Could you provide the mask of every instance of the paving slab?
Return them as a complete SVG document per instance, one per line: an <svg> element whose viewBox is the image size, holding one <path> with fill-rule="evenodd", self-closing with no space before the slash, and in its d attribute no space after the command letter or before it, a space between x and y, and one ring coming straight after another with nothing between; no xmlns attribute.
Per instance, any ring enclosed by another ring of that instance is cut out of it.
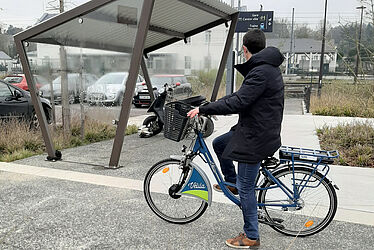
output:
<svg viewBox="0 0 374 250"><path fill-rule="evenodd" d="M140 138L136 135L126 136L124 142L120 162L124 167L116 170L109 170L104 168L108 163L112 146L113 140L96 143L90 145L69 149L63 150L63 160L52 163L44 160L46 156L44 155L31 157L23 160L17 161L15 163L41 167L73 171L138 180L142 181L150 167L159 161L167 158L171 155L179 155L183 144L189 145L190 141L185 140L178 143L165 139L162 134L149 138ZM374 194L365 191L370 187L374 188L374 169L355 168L336 166L332 166L329 176L340 189L337 193L339 198L339 208L335 219L343 221L374 225ZM282 141L284 145L296 146L319 149L319 142L315 130L323 121L314 122L314 116L284 115L284 119L282 129ZM232 116L219 116L217 121L215 121L215 131L207 140L207 145L212 153L212 140L216 137L228 131L230 127L236 124L238 118L237 114ZM194 161L206 172L212 184L216 182L209 168L198 156ZM228 203L229 201L223 196L218 196L217 201ZM217 158L213 155L214 160L218 162ZM316 119L322 119L318 117Z"/></svg>
<svg viewBox="0 0 374 250"><path fill-rule="evenodd" d="M52 163L44 160L46 155L35 156L15 162L14 167L0 162L0 249L132 249L225 249L224 240L241 231L242 219L239 209L220 194L213 194L214 202L203 217L191 224L178 226L164 222L156 217L148 208L142 195L142 181L149 168L158 161L180 153L181 146L189 141L176 143L165 139L162 134L144 140L135 135L125 137L120 163L124 167L116 170L109 170L102 167L108 164L113 140L106 141L76 148L63 150L63 160ZM261 224L262 249L371 249L374 241L371 236L374 232L374 194L367 191L374 188L374 169L367 169L337 166L332 166L329 175L340 188L338 192L339 205L337 214L332 224L321 233L314 236L302 239L284 236ZM319 143L314 129L325 124L334 126L343 120L351 122L358 119L341 119L303 115L293 115L285 114L282 130L282 143L286 145L319 148ZM237 120L237 116L220 116L215 123L215 131L206 141L211 150L211 141L217 136L227 131ZM145 117L130 118L130 123L140 124ZM211 183L215 183L212 175L208 174ZM202 164L198 157L195 163ZM208 167L204 164L203 169L208 171Z"/></svg>
<svg viewBox="0 0 374 250"><path fill-rule="evenodd" d="M0 189L1 197L0 210L3 214L0 218L0 249L7 249L229 249L224 245L224 240L240 232L242 225L241 212L239 208L234 205L218 203L213 203L203 216L196 221L186 225L176 225L165 222L154 215L149 209L140 191L57 179L0 171ZM260 249L370 249L374 241L371 236L374 227L358 224L334 221L329 227L319 234L305 238L288 237L281 234L264 225L260 225L262 245Z"/></svg>

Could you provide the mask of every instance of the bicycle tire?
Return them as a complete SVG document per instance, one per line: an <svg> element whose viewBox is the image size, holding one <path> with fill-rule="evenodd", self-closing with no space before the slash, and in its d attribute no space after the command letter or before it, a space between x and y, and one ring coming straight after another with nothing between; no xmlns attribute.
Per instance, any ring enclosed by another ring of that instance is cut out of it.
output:
<svg viewBox="0 0 374 250"><path fill-rule="evenodd" d="M270 226L275 230L283 234L290 236L304 237L318 233L328 226L334 218L337 208L337 196L334 188L330 181L319 172L315 172L309 180L315 184L323 178L323 179L319 186L315 188L305 188L300 195L300 201L303 207L300 210L288 208L286 212L280 207L263 206L261 209L265 212L266 219L267 221L280 224L282 226ZM272 188L274 189L261 190L259 191L258 198L259 203L269 203L273 200L278 203L282 201L291 205L292 202L280 188ZM273 176L284 183L291 190L293 190L292 177L293 175L292 168L290 165L286 168L274 169ZM295 165L295 179L300 181L300 177L308 175L312 172L312 169L304 166L299 166ZM261 187L266 188L275 185L271 180L267 179ZM316 200L317 204L312 205L313 198ZM310 202L308 199L312 198ZM315 209L319 206L317 210Z"/></svg>
<svg viewBox="0 0 374 250"><path fill-rule="evenodd" d="M180 161L173 159L165 159L152 166L146 175L144 182L144 195L147 203L153 212L162 219L171 223L178 224L184 224L189 223L199 218L204 213L208 206L208 203L199 199L182 195L176 198L169 194L169 190L171 186L178 183L183 171L180 166ZM169 208L169 212L165 210Z"/></svg>

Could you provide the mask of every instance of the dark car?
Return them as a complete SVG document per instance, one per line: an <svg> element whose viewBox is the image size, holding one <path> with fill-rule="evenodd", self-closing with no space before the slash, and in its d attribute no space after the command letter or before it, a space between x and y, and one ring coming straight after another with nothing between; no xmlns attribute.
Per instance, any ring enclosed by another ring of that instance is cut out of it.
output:
<svg viewBox="0 0 374 250"><path fill-rule="evenodd" d="M3 120L16 118L17 119L24 119L31 122L37 122L36 117L33 105L32 104L31 97L29 92L22 89L14 86L3 81L0 81L0 119ZM51 123L51 106L49 101L44 98L40 98L46 117L48 123Z"/></svg>
<svg viewBox="0 0 374 250"><path fill-rule="evenodd" d="M182 75L176 75L166 74L164 75L153 75L150 80L155 91L156 96L164 91L164 85L167 83L172 89L170 98L176 100L186 98L192 95L192 91L191 84L187 82L186 76ZM133 99L133 103L136 107L140 107L143 105L149 106L151 104L151 100L145 83L137 84L134 95Z"/></svg>
<svg viewBox="0 0 374 250"><path fill-rule="evenodd" d="M81 77L79 73L67 73L68 87L68 99L70 104L79 102ZM82 74L83 96L83 101L86 97L85 96L87 88L96 82L98 78L95 75L87 73ZM52 81L53 87L53 94L55 103L61 103L62 99L61 88L61 75ZM44 97L51 100L51 87L49 83L40 88L42 92Z"/></svg>

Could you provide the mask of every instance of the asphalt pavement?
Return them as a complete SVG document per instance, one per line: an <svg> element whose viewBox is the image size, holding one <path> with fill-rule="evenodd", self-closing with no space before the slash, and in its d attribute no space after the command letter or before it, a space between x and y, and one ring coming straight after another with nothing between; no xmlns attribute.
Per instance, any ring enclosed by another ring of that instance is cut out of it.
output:
<svg viewBox="0 0 374 250"><path fill-rule="evenodd" d="M163 221L153 214L143 198L142 186L143 178L150 167L158 161L180 152L180 148L186 141L176 143L166 139L161 134L151 138L143 139L135 135L125 137L120 163L123 167L116 170L107 169L102 166L108 165L113 140L106 141L76 148L63 150L63 161L53 162L45 161L46 155L35 156L12 163L0 163L0 249L227 249L224 241L242 231L242 217L240 209L226 200L221 194L213 193L213 202L204 215L194 222L186 225L175 225ZM285 236L264 225L260 224L261 249L372 249L374 242L374 194L368 190L374 189L374 169L366 169L350 167L332 166L331 177L339 187L338 196L338 212L333 222L323 231L316 235L304 238L297 238ZM314 129L322 124L336 124L340 119L302 115L301 103L295 100L295 104L286 103L282 135L283 144L316 148L320 147ZM215 131L206 144L211 145L212 139L225 131L236 122L237 116L224 116L215 121ZM140 124L145 116L130 117L130 123ZM197 158L195 163L202 164ZM209 179L214 183L211 174Z"/></svg>

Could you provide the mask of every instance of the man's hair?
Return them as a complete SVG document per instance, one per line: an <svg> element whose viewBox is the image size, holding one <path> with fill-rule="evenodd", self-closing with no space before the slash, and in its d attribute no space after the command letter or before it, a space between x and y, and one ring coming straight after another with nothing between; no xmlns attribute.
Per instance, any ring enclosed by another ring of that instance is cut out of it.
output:
<svg viewBox="0 0 374 250"><path fill-rule="evenodd" d="M261 30L257 29L251 29L244 35L243 40L243 45L247 48L250 53L254 54L260 51L265 48L266 44L266 39L264 34Z"/></svg>

